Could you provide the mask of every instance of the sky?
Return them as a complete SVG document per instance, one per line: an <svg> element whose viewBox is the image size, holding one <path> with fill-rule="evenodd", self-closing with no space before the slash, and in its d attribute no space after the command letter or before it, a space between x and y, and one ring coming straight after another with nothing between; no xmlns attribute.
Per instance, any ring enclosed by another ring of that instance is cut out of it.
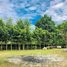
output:
<svg viewBox="0 0 67 67"><path fill-rule="evenodd" d="M40 18L46 14L49 16L51 16L54 21L58 24L62 23L63 20L67 20L67 0L0 0L0 18L2 18L6 19L10 17L14 19L12 20L16 20L20 18L25 19L29 19L33 25L34 24L35 24L36 21L40 19Z"/></svg>

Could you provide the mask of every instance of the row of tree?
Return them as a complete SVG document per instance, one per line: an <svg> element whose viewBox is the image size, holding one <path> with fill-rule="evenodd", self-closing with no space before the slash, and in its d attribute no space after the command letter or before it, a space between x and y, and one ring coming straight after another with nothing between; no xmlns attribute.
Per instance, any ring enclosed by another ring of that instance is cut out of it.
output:
<svg viewBox="0 0 67 67"><path fill-rule="evenodd" d="M67 44L67 21L63 21L63 23L59 25L54 24L56 23L51 19L52 18L46 15L43 15L45 16L41 18L41 19L36 22L35 26L35 30L31 30L31 24L27 19L25 20L20 19L15 22L17 23L13 23L12 19L11 18L6 21L5 21L1 19L0 20L0 44L4 44L2 43L9 44L23 44L21 45L29 44L33 45L33 44L41 46L43 45L46 46L50 45L48 46L58 46L56 45L66 46Z"/></svg>

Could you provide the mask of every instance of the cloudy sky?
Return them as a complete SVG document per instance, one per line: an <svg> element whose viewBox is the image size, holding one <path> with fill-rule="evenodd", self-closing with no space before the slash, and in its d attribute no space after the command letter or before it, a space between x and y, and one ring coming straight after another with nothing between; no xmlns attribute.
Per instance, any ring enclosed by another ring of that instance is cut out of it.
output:
<svg viewBox="0 0 67 67"><path fill-rule="evenodd" d="M24 18L22 19L28 18L33 24L45 14L47 14L52 17L52 18L56 23L60 23L64 20L67 20L67 0L0 0L0 17L6 19L9 17L11 17L15 20L19 18Z"/></svg>

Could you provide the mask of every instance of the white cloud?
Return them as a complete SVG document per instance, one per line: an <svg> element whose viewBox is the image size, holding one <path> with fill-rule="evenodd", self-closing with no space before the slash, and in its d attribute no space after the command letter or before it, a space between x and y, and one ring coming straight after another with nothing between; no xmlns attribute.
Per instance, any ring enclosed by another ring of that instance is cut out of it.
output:
<svg viewBox="0 0 67 67"><path fill-rule="evenodd" d="M42 16L45 14L46 14L52 17L53 20L58 23L58 24L64 20L67 20L67 4L64 3L66 2L60 2L58 3L57 1L57 4L51 5L50 8L43 13ZM59 13L60 11L60 15ZM55 2L55 1L54 0L54 2Z"/></svg>
<svg viewBox="0 0 67 67"><path fill-rule="evenodd" d="M53 20L58 21L58 22L64 20L66 20L67 18L67 0L64 1L66 2L62 2L62 0L50 0L47 4L45 0L35 0L37 1L33 0L30 1L26 0L11 0L13 2L9 2L11 1L9 0L0 0L0 17L5 18L11 17L15 19L16 19L20 18L17 16L20 16L21 13L21 16L23 19L28 18L29 19L33 19L35 16L40 15L41 15L41 13L50 15L51 17L52 15ZM22 1L19 5L18 3L20 2L18 1ZM64 12L61 14L59 14L59 12ZM50 7L46 5L49 5L50 2ZM60 9L63 11L58 10ZM17 11L18 9L19 11L20 12ZM24 12L25 10L26 12L27 13ZM47 9L49 10L46 10ZM37 11L34 11L35 10Z"/></svg>
<svg viewBox="0 0 67 67"><path fill-rule="evenodd" d="M62 2L62 0L52 0L50 3L51 6L53 6Z"/></svg>
<svg viewBox="0 0 67 67"><path fill-rule="evenodd" d="M14 9L13 8L13 4L8 1L10 0L1 0L0 5L0 17L4 18L5 19L11 17L16 19L17 17L17 15Z"/></svg>
<svg viewBox="0 0 67 67"><path fill-rule="evenodd" d="M40 15L42 12L43 11L45 10L46 6L46 1L42 0L35 0L37 1L33 0L29 1L30 0L0 0L0 17L4 18L13 17L11 18L16 19L20 17L24 19L27 18L31 20L32 19L34 19L34 16ZM37 11L34 11L35 10ZM37 19L37 18L36 17L36 19Z"/></svg>
<svg viewBox="0 0 67 67"><path fill-rule="evenodd" d="M38 8L34 6L31 7L29 7L29 10L36 10Z"/></svg>
<svg viewBox="0 0 67 67"><path fill-rule="evenodd" d="M64 5L63 1L62 3L57 4L51 8L59 8L63 6Z"/></svg>

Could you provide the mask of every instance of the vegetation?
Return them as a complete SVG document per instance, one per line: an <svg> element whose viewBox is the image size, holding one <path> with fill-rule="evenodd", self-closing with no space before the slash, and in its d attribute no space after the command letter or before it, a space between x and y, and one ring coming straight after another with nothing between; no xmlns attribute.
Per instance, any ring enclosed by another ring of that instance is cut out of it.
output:
<svg viewBox="0 0 67 67"><path fill-rule="evenodd" d="M15 49L15 48L20 50L21 49L30 49L39 48L37 49L42 48L45 46L54 46L61 45L62 47L66 47L67 45L67 21L65 21L61 24L60 25L56 25L55 22L51 19L52 18L46 15L43 16L45 17L43 17L39 20L36 22L35 26L36 26L34 31L33 29L31 33L31 27L30 29L31 24L27 19L25 20L20 19L16 21L15 25L10 17L7 21L5 21L2 19L0 19L0 50L5 49ZM5 47L7 48L4 48Z"/></svg>
<svg viewBox="0 0 67 67"><path fill-rule="evenodd" d="M16 56L31 56L32 55L33 56L33 55L56 55L61 57L67 58L67 52L64 51L63 49L49 49L49 50L20 50L19 52L18 50L14 50L14 51L12 50L12 51L0 51L0 67L4 67L5 66L5 67L23 67L24 64L25 62L20 64L17 63L18 64L10 63L4 60L7 60L7 58L9 58L9 57L14 57L14 56L16 57ZM54 63L54 64L48 66L48 67L54 67L54 65L56 66L58 66L58 67L61 66L61 67L67 67L67 61L65 62L64 60L63 62L58 62L58 65ZM25 67L30 67L30 64L28 63L28 64L25 64ZM32 67L37 67L36 64L33 64L33 66ZM45 67L47 67L46 65ZM51 61L50 61L51 62ZM34 66L35 65L35 66ZM39 67L40 67L40 66Z"/></svg>

